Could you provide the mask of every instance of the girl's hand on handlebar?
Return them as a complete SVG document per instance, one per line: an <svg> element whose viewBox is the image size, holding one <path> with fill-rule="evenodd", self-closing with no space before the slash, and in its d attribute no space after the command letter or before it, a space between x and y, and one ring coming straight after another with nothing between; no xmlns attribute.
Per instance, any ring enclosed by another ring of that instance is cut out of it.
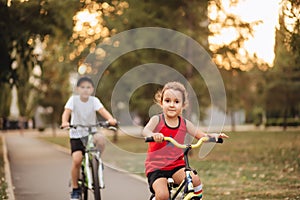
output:
<svg viewBox="0 0 300 200"><path fill-rule="evenodd" d="M153 136L152 136L155 142L163 142L164 138L164 135L161 133L154 133Z"/></svg>
<svg viewBox="0 0 300 200"><path fill-rule="evenodd" d="M219 133L221 134L217 133L211 133L213 134L208 134L208 137L213 138L215 138L216 141L218 141L218 138L229 138L229 136L228 136L224 133Z"/></svg>
<svg viewBox="0 0 300 200"><path fill-rule="evenodd" d="M229 136L224 133L220 133L219 136L219 138L229 138Z"/></svg>

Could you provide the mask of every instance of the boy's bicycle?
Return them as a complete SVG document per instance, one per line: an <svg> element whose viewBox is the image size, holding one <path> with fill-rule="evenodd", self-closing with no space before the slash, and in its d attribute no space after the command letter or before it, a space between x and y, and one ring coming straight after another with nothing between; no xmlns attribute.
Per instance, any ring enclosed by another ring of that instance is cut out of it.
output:
<svg viewBox="0 0 300 200"><path fill-rule="evenodd" d="M164 137L164 141L167 141L171 143L178 148L184 149L185 173L185 179L178 185L174 184L174 180L172 178L168 178L168 184L169 194L170 200L180 199L181 200L198 200L199 198L194 194L194 190L192 182L192 178L190 174L192 172L195 174L197 174L196 170L192 169L190 166L188 156L189 152L194 148L196 148L201 147L201 146L204 142L208 142L223 143L223 139L221 138L215 139L217 138L211 137L202 137L202 138L198 140L196 144L181 144L177 142L177 141L170 137ZM155 142L153 138L154 137L146 137L144 142ZM153 199L155 195L153 194L150 198L150 200L152 200Z"/></svg>
<svg viewBox="0 0 300 200"><path fill-rule="evenodd" d="M93 141L93 137L95 133L92 131L93 127L101 127L106 128L110 130L117 131L116 126L112 126L106 121L101 122L91 125L79 125L81 124L74 125L70 125L69 128L76 129L78 127L87 128L89 133L85 141L82 141L86 144L85 147L85 151L82 162L81 166L81 170L80 177L78 181L79 188L81 189L81 200L88 200L88 190L92 190L94 194L94 200L101 200L101 189L104 189L105 185L104 186L103 172L104 166L101 157L101 153L95 146Z"/></svg>

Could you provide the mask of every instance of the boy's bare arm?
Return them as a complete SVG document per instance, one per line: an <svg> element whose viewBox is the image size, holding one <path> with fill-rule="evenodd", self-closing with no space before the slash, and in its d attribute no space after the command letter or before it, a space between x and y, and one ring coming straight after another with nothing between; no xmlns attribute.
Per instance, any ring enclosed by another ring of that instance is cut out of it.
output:
<svg viewBox="0 0 300 200"><path fill-rule="evenodd" d="M69 125L69 121L71 114L72 111L69 109L65 109L62 115L62 122L61 126L64 127L68 127Z"/></svg>
<svg viewBox="0 0 300 200"><path fill-rule="evenodd" d="M108 124L115 125L117 124L117 120L114 118L113 117L105 108L102 108L98 110L98 113L110 123Z"/></svg>

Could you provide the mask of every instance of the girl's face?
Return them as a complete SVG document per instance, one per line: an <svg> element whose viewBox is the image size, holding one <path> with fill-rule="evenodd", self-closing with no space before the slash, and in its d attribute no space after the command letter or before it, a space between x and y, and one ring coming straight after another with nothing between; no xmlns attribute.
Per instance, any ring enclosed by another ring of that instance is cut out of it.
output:
<svg viewBox="0 0 300 200"><path fill-rule="evenodd" d="M172 89L168 89L164 91L164 92L161 104L163 111L163 112L167 117L172 118L176 117L176 118L180 115L181 115L184 103L183 100L183 96L181 92L177 90Z"/></svg>
<svg viewBox="0 0 300 200"><path fill-rule="evenodd" d="M78 93L80 96L81 100L86 100L90 97L88 96L91 96L94 90L94 89L92 84L86 81L82 82L77 88Z"/></svg>

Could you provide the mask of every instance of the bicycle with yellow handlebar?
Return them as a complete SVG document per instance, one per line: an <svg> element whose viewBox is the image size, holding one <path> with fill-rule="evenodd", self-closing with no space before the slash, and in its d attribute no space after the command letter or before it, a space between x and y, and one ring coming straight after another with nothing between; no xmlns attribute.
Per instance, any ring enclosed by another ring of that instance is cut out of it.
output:
<svg viewBox="0 0 300 200"><path fill-rule="evenodd" d="M210 137L206 136L207 137L203 137L196 142L198 143L192 144L181 144L177 142L177 141L170 137L164 137L164 141L166 141L171 143L176 147L182 149L184 149L184 154L183 152L185 164L185 179L178 185L174 184L174 180L171 178L168 179L168 184L169 194L170 200L174 200L178 199L183 200L197 200L200 198L194 194L194 188L192 182L191 171L192 173L197 174L196 170L192 169L190 166L188 156L189 153L192 149L201 147L204 142L208 142L223 143L223 139L221 138ZM145 142L155 142L152 136L151 137L147 137L145 138ZM150 200L154 199L154 193L150 198Z"/></svg>

